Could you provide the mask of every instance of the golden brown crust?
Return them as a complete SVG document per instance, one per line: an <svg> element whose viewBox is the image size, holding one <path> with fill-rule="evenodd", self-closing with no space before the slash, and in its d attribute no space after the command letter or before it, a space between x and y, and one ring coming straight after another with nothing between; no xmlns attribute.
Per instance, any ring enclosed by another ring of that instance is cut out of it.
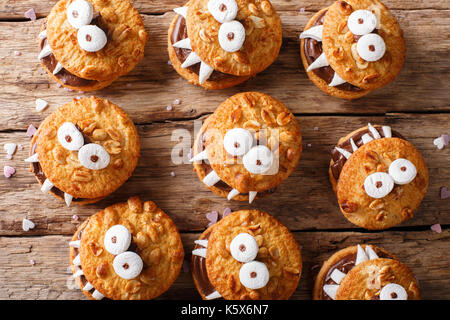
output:
<svg viewBox="0 0 450 320"><path fill-rule="evenodd" d="M106 297L115 300L145 300L152 299L160 295L170 287L179 274L183 262L184 254L181 238L173 221L151 201L142 203L137 197L132 197L126 202L113 205L101 211L90 217L81 237L80 254L82 269L87 280L100 292ZM144 268L138 277L127 281L116 274L113 268L113 261L115 257L105 249L103 242L105 232L111 227L118 224L124 225L131 233L133 238L132 243L137 246L136 251L144 262Z"/></svg>
<svg viewBox="0 0 450 320"><path fill-rule="evenodd" d="M418 283L412 271L405 265L397 260L378 258L360 263L347 273L341 282L336 295L336 300L371 300L378 297L380 290L389 283L393 283L401 285L407 292L408 296L408 300L420 300L420 295Z"/></svg>
<svg viewBox="0 0 450 320"><path fill-rule="evenodd" d="M338 202L342 212L349 221L361 227L372 230L387 229L413 217L414 213L418 208L426 192L428 185L428 171L427 166L420 152L408 141L397 138L381 138L369 142L362 146L352 154L343 167L336 187ZM375 172L386 172L393 161L400 158L404 158L412 162L417 170L417 175L413 181L404 185L395 185L393 190L386 197L379 199L375 199L368 196L362 187L367 176Z"/></svg>
<svg viewBox="0 0 450 320"><path fill-rule="evenodd" d="M212 284L223 297L231 300L288 299L296 289L299 281L302 269L302 262L300 248L292 233L276 218L264 212L257 210L243 210L232 213L214 225L208 243L206 262L208 276ZM241 285L239 278L239 273L242 263L234 259L229 251L229 244L234 237L243 232L249 233L255 237L259 246L259 252L255 260L265 263L269 270L270 278L266 286L260 289L250 290Z"/></svg>
<svg viewBox="0 0 450 320"><path fill-rule="evenodd" d="M313 296L313 300L322 300L323 284L324 286L326 276L331 267L332 267L344 258L350 255L357 253L357 246L351 246L340 250L335 253L327 260L323 264L316 277L314 281ZM389 252L384 249L377 247L373 245L369 245L377 254L391 257L393 260L397 258ZM360 245L365 250L367 245Z"/></svg>
<svg viewBox="0 0 450 320"><path fill-rule="evenodd" d="M308 62L305 55L304 48L305 39L301 39L300 43L300 47L301 59L306 73L311 81L320 89L324 92L330 95L347 100L351 100L359 98L366 95L371 91L368 90L352 91L346 90L341 90L336 87L329 86L327 82L318 76L312 71L306 72L309 66ZM319 15L328 10L328 8L324 8L315 14L309 21L303 30L308 30Z"/></svg>
<svg viewBox="0 0 450 320"><path fill-rule="evenodd" d="M406 48L403 33L397 21L386 7L379 0L347 0L345 1L337 1L329 7L325 17L323 31L323 49L330 65L338 74L344 80L358 87L368 90L372 90L384 86L393 80L400 71L405 60ZM378 33L383 39L386 45L386 52L380 60L373 62L367 62L360 58L356 50L356 43L352 34L346 25L347 19L352 12L360 9L372 11L379 20L379 26ZM343 54L335 54L339 51L343 51Z"/></svg>
<svg viewBox="0 0 450 320"><path fill-rule="evenodd" d="M188 34L191 41L191 46L201 59L215 69L224 73L231 74L238 76L252 76L266 69L277 57L281 46L282 40L281 19L268 0L254 2L250 0L242 0L237 2L238 6L238 13L236 19L242 23L246 31L246 38L242 48L236 52L228 52L222 49L219 43L217 35L221 24L210 14L207 8L208 0L191 0L189 6L186 22ZM200 35L202 30L209 36L208 41L204 41Z"/></svg>
<svg viewBox="0 0 450 320"><path fill-rule="evenodd" d="M124 111L109 101L94 97L79 99L75 99L71 102L60 107L45 119L39 128L36 151L39 155L39 162L46 177L59 189L77 198L85 198L89 199L105 197L123 184L131 175L137 164L140 146L137 131L132 121ZM82 132L87 135L92 142L102 145L109 154L111 158L109 165L105 168L100 170L91 170L82 166L78 160L77 151L69 151L61 146L57 137L57 130L65 122L70 122L79 126Z"/></svg>
<svg viewBox="0 0 450 320"><path fill-rule="evenodd" d="M208 80L201 84L199 82L199 75L192 71L187 68L181 68L181 64L172 45L171 38L173 31L178 15L176 15L172 21L168 33L168 49L169 57L173 67L178 74L184 78L190 83L195 85L204 87L204 88L209 90L223 89L227 88L232 87L248 80L251 77L240 77L231 75L218 81L214 81Z"/></svg>
<svg viewBox="0 0 450 320"><path fill-rule="evenodd" d="M102 50L91 53L84 51L77 43L77 30L68 23L66 16L66 8L71 0L59 0L52 9L47 19L47 38L55 58L71 73L84 79L103 81L110 81L130 72L144 56L144 47L148 37L141 17L136 9L126 0L89 0L95 11L100 13L102 23L109 29L108 42Z"/></svg>
<svg viewBox="0 0 450 320"><path fill-rule="evenodd" d="M223 102L216 110L213 115L208 121L205 144L210 162L213 169L224 182L241 193L252 191L262 192L276 187L291 174L298 164L302 150L302 138L300 128L297 121L291 112L279 101L268 95L257 92L246 92L234 95ZM258 138L266 137L267 145L278 159L278 171L273 174L253 174L247 171L241 161L228 155L223 146L223 138L228 130L233 128L243 128L249 130Z"/></svg>

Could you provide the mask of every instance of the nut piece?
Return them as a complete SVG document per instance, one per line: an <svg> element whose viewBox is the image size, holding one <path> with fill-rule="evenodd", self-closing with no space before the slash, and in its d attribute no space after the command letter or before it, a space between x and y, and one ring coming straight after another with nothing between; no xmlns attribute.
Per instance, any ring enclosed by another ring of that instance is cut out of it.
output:
<svg viewBox="0 0 450 320"><path fill-rule="evenodd" d="M203 28L199 31L199 35L202 40L207 43L211 43L213 40L209 35L207 31Z"/></svg>
<svg viewBox="0 0 450 320"><path fill-rule="evenodd" d="M347 213L352 213L357 211L358 207L359 206L355 203L347 201L343 201L340 205L343 211Z"/></svg>
<svg viewBox="0 0 450 320"><path fill-rule="evenodd" d="M277 117L277 121L278 125L283 126L287 125L291 120L293 116L293 114L289 112L281 112Z"/></svg>
<svg viewBox="0 0 450 320"><path fill-rule="evenodd" d="M257 15L259 10L258 9L256 5L252 3L251 2L248 6L249 11L253 14L256 15Z"/></svg>
<svg viewBox="0 0 450 320"><path fill-rule="evenodd" d="M94 256L100 256L102 254L103 250L101 247L97 246L95 242L91 242L89 245L91 251Z"/></svg>
<svg viewBox="0 0 450 320"><path fill-rule="evenodd" d="M259 130L261 125L255 120L248 120L243 124L243 128L247 130L252 130L257 131Z"/></svg>
<svg viewBox="0 0 450 320"><path fill-rule="evenodd" d="M389 213L385 210L381 210L381 212L380 210L375 218L376 221L383 221L387 215Z"/></svg>
<svg viewBox="0 0 450 320"><path fill-rule="evenodd" d="M142 203L138 197L130 197L127 202L129 207L130 211L134 213L141 213L142 211Z"/></svg>
<svg viewBox="0 0 450 320"><path fill-rule="evenodd" d="M75 170L72 176L72 180L78 182L87 182L91 181L92 177L92 175L88 172L84 170Z"/></svg>
<svg viewBox="0 0 450 320"><path fill-rule="evenodd" d="M385 208L384 207L384 203L381 199L377 199L373 201L369 204L369 208L373 210L377 210Z"/></svg>
<svg viewBox="0 0 450 320"><path fill-rule="evenodd" d="M92 137L94 140L101 141L105 140L107 138L107 134L105 130L101 129L95 129L93 132Z"/></svg>
<svg viewBox="0 0 450 320"><path fill-rule="evenodd" d="M121 152L120 142L113 140L107 140L107 141L103 143L103 147L106 149L109 154L114 154L112 155L118 154L122 153Z"/></svg>
<svg viewBox="0 0 450 320"><path fill-rule="evenodd" d="M341 12L342 13L346 15L350 15L351 14L353 10L351 5L344 1L339 1L338 5Z"/></svg>
<svg viewBox="0 0 450 320"><path fill-rule="evenodd" d="M128 280L125 286L125 291L128 293L134 294L138 292L141 288L141 282L140 282L136 280Z"/></svg>
<svg viewBox="0 0 450 320"><path fill-rule="evenodd" d="M111 128L107 128L106 131L109 136L114 140L117 141L121 141L121 135L119 131L115 129Z"/></svg>
<svg viewBox="0 0 450 320"><path fill-rule="evenodd" d="M98 265L96 269L96 275L100 278L101 278L105 277L107 273L108 265L106 263L102 263Z"/></svg>
<svg viewBox="0 0 450 320"><path fill-rule="evenodd" d="M66 162L66 156L63 148L59 147L55 147L57 148L53 149L53 156L56 161L60 164L64 165Z"/></svg>
<svg viewBox="0 0 450 320"><path fill-rule="evenodd" d="M291 161L294 160L295 156L295 150L293 148L289 148L286 152L286 156L287 160Z"/></svg>
<svg viewBox="0 0 450 320"><path fill-rule="evenodd" d="M267 1L262 1L261 4L261 8L263 12L267 15L271 15L273 11L272 5Z"/></svg>
<svg viewBox="0 0 450 320"><path fill-rule="evenodd" d="M242 109L240 107L236 107L231 113L231 120L233 124L237 123L241 119L242 113Z"/></svg>
<svg viewBox="0 0 450 320"><path fill-rule="evenodd" d="M270 111L266 108L265 108L261 110L261 116L263 120L267 125L272 126L275 124L275 117L271 111Z"/></svg>
<svg viewBox="0 0 450 320"><path fill-rule="evenodd" d="M401 214L405 219L409 219L413 218L414 214L412 210L410 208L406 208L406 207L402 209Z"/></svg>
<svg viewBox="0 0 450 320"><path fill-rule="evenodd" d="M113 167L116 169L121 169L123 166L123 160L120 158L116 159L113 163Z"/></svg>

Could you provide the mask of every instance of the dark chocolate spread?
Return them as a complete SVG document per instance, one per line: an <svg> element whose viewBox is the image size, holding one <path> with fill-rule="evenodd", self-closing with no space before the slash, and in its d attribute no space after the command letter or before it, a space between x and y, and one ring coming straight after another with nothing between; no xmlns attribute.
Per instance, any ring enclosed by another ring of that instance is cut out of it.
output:
<svg viewBox="0 0 450 320"><path fill-rule="evenodd" d="M335 269L337 269L342 272L346 274L355 266L356 257L357 255L355 252L344 257L332 266L331 266L326 275L324 281L324 285L333 285L338 284L331 279L331 275ZM374 249L379 258L386 258L393 259L395 258L382 251ZM322 289L322 300L333 300L325 293Z"/></svg>
<svg viewBox="0 0 450 320"><path fill-rule="evenodd" d="M71 73L63 67L55 76L63 83L69 86L78 87L82 87L89 86L99 81L94 80L90 80L81 78ZM58 62L52 52L51 54L41 59L42 62L49 71L53 72ZM97 12L91 23L92 25L96 25L104 31L109 39L109 31L106 26L101 23L101 18ZM47 37L40 40L40 50L42 50L48 43ZM46 22L44 22L44 31L46 28Z"/></svg>
<svg viewBox="0 0 450 320"><path fill-rule="evenodd" d="M338 180L343 167L347 160L340 152L333 148L331 155L334 162L331 166L332 173L335 179ZM351 137L345 141L338 145L338 147L346 150L353 153L350 140L352 138L358 148L363 145L362 136L367 133L371 135L369 129L365 129L358 132ZM385 137L381 126L376 126L375 128L379 133L382 138ZM397 132L391 129L392 133L392 137L396 137L398 138L405 139Z"/></svg>
<svg viewBox="0 0 450 320"><path fill-rule="evenodd" d="M315 40L311 38L306 38L304 42L304 51L306 59L309 66L323 53L322 42ZM322 67L312 70L316 75L322 79L328 84L332 81L335 71L329 66ZM363 90L347 82L340 85L336 86L337 89L348 91L358 91ZM319 25L323 25L324 21L325 15L327 11L325 11L317 17L312 24L311 27Z"/></svg>
<svg viewBox="0 0 450 320"><path fill-rule="evenodd" d="M188 37L187 32L186 22L184 17L178 14L171 36L171 43L173 44ZM235 78L236 76L224 73L214 70L208 79L208 81L219 81L228 78ZM182 63L184 62L191 52L191 50L187 49L173 47L177 56L178 60ZM186 68L198 75L200 68L200 63L198 63Z"/></svg>

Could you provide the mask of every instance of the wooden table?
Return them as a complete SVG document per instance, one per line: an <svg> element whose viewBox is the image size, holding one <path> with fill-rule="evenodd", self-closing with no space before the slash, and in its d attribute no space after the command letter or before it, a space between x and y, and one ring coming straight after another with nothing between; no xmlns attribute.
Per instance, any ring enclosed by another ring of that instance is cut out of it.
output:
<svg viewBox="0 0 450 320"><path fill-rule="evenodd" d="M440 186L450 187L450 146L438 151L432 141L443 133L450 134L449 54L450 14L448 1L385 0L386 4L398 19L405 35L407 46L407 59L402 71L393 83L357 101L349 102L325 95L308 80L299 58L299 34L313 13L330 4L332 0L300 1L273 0L274 5L283 20L283 44L279 57L271 67L242 85L222 91L207 91L189 84L169 66L166 45L167 29L174 13L170 10L183 4L183 0L147 1L132 1L141 13L150 36L144 59L133 72L95 95L110 99L130 114L138 129L142 146L142 156L132 178L115 193L99 203L83 207L73 206L69 208L49 195L43 195L24 161L29 151L26 129L31 124L37 127L46 116L73 97L86 95L78 92L69 92L57 87L38 63L37 35L41 22L56 1L22 0L1 0L0 6L0 145L12 142L25 146L8 161L2 147L0 164L13 166L18 171L11 179L0 177L0 299L85 299L80 291L71 283L68 271L68 241L79 223L100 209L134 195L153 200L173 218L182 235L188 262L194 241L208 223L205 213L212 210L258 208L275 215L293 231L302 248L304 267L301 282L292 299L310 299L313 281L319 265L336 250L359 243L369 243L381 246L395 254L413 270L420 282L423 299L450 299L450 199L439 199ZM171 136L174 129L182 129L184 133L192 133L195 120L203 120L224 100L235 93L250 90L266 92L283 101L296 115L303 131L304 149L298 168L279 188L275 194L250 205L220 198L203 187L189 164L176 165L171 162L171 150L179 141ZM422 152L429 167L430 187L420 209L413 219L395 228L382 232L368 232L349 223L340 212L327 176L330 150L339 137L368 123L388 124L400 132ZM199 299L189 272L185 269L171 288L160 298ZM35 111L35 98L46 99L51 106L43 112ZM24 233L21 224L25 216L36 223L35 229ZM24 12L33 7L39 16L35 22L24 18ZM429 227L437 223L442 224L442 233L433 232ZM176 98L182 101L170 111L166 109ZM78 215L80 219L75 221L72 215Z"/></svg>

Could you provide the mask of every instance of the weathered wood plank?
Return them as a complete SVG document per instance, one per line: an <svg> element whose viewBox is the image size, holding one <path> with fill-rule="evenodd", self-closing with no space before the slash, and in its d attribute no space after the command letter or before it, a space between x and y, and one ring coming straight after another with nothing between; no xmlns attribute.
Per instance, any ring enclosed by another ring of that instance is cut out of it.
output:
<svg viewBox="0 0 450 320"><path fill-rule="evenodd" d="M38 17L46 16L57 1L19 0L3 0L0 4L0 19L24 19L24 12L34 7ZM382 2L390 9L407 10L440 9L448 9L448 3L443 0L417 1L411 0L386 0ZM303 8L306 11L317 11L331 4L334 1L328 0L307 1L273 0L271 2L277 10L284 11L298 11ZM160 1L131 0L136 9L141 13L146 14L159 14L167 12L174 8L184 4L187 0L166 0L162 5Z"/></svg>
<svg viewBox="0 0 450 320"><path fill-rule="evenodd" d="M177 74L167 62L166 31L174 13L167 13L161 16L145 16L144 20L150 35L144 59L131 74L120 79L111 86L95 94L103 97L107 97L125 109L133 118L136 123L146 123L168 119L188 119L212 112L226 98L240 91L256 90L268 93L286 103L294 113L363 113L382 114L386 112L413 111L449 111L450 93L448 89L450 78L448 55L449 40L445 37L450 31L449 11L422 10L418 11L395 11L405 32L408 49L406 63L398 78L391 84L357 101L350 102L325 95L309 81L300 62L298 36L312 13L281 12L284 26L284 41L280 56L274 64L256 77L237 87L219 91L207 91L189 84ZM44 115L34 112L35 99L39 97L49 101L53 108L65 103L72 97L83 94L76 92L71 93L56 87L55 83L45 72L36 59L38 53L36 37L41 21L33 22L0 22L0 106L0 130L23 130L29 122L40 122ZM166 112L166 106L176 98L181 99L183 103L170 112ZM13 51L20 51L23 55L15 56Z"/></svg>
<svg viewBox="0 0 450 320"><path fill-rule="evenodd" d="M332 232L296 232L295 236L302 248L303 271L299 286L291 299L310 299L315 275L318 271L317 267L333 253L342 248L359 243L368 243L380 246L392 252L404 263L410 267L419 280L423 299L450 299L450 293L448 289L450 285L450 259L448 255L450 248L450 230L446 229L439 235L430 230L421 232L386 232L382 233ZM0 299L85 299L83 295L78 288L71 286L70 275L67 269L69 264L68 257L69 250L68 245L70 237L66 236L47 236L43 237L0 237L0 281L2 285L0 292ZM159 298L164 299L200 299L193 284L190 273L185 270L167 292ZM190 261L190 253L193 247L193 242L199 234L182 234L182 239L185 247L186 261ZM32 266L29 260L35 260L36 264Z"/></svg>
<svg viewBox="0 0 450 320"><path fill-rule="evenodd" d="M328 179L329 152L339 137L346 135L349 131L370 123L388 124L403 134L421 151L429 167L430 179L430 186L419 211L413 219L401 226L428 226L435 223L450 224L450 212L449 199L443 200L439 198L439 187L444 186L450 187L450 169L448 162L450 151L448 147L439 151L433 144L433 139L444 133L449 133L450 114L412 115L392 114L387 117L362 117L314 116L298 117L304 140L304 150L298 168L278 189L276 193L251 205L234 201L230 202L214 194L205 188L194 173L190 164L176 165L171 160L172 149L178 142L177 134L172 142L171 133L176 129L193 134L194 121L179 121L171 123L157 123L138 127L142 148L141 157L136 170L128 182L108 198L96 204L81 207L73 206L69 208L50 195L42 194L34 178L23 161L28 155L28 139L24 132L0 132L0 146L8 142L20 143L25 146L24 151L18 151L11 162L5 159L3 150L0 162L1 167L6 164L16 167L18 173L10 179L0 177L0 235L24 235L21 226L22 217L27 216L36 223L36 228L25 235L72 234L76 228L71 219L73 213L85 218L113 203L125 200L132 195L138 195L143 199L151 199L172 216L179 228L184 231L202 230L207 223L205 213L212 210L221 211L228 206L235 210L252 207L264 210L278 217L292 230L355 228L343 216L340 212ZM175 173L175 177L171 177L171 172Z"/></svg>

